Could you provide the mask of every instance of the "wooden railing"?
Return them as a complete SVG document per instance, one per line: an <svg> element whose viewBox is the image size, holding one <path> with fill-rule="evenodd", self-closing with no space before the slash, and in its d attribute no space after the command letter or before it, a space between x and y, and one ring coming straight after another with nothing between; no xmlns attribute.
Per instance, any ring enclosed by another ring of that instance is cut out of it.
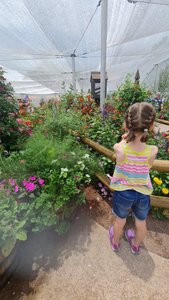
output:
<svg viewBox="0 0 169 300"><path fill-rule="evenodd" d="M156 119L156 122L161 123L167 125L169 125L169 121L162 119Z"/></svg>
<svg viewBox="0 0 169 300"><path fill-rule="evenodd" d="M98 152L109 158L110 160L115 161L115 156L114 152L99 144L93 141L88 138L83 137L82 139L81 137L82 142L86 144ZM169 208L169 198L160 196L151 195L151 205L157 207ZM152 169L155 170L162 172L169 172L169 161L165 160L155 160L153 164ZM98 173L96 173L97 178L106 186L113 192L113 190L110 186L110 184L109 180L106 175Z"/></svg>

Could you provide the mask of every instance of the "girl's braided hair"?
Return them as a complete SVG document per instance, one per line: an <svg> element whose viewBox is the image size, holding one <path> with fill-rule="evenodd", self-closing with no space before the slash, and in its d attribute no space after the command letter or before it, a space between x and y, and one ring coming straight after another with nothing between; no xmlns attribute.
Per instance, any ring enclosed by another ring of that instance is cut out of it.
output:
<svg viewBox="0 0 169 300"><path fill-rule="evenodd" d="M146 102L139 102L141 103L136 103L129 107L125 117L125 124L128 130L128 134L126 138L126 142L134 141L136 137L135 132L143 132L143 134L140 140L142 142L147 142L148 138L148 132L155 119L155 111L152 105Z"/></svg>

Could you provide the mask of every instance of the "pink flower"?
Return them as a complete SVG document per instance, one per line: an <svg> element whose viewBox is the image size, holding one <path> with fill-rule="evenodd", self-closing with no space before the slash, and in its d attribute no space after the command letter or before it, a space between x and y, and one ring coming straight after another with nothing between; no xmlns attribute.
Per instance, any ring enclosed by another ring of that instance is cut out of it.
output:
<svg viewBox="0 0 169 300"><path fill-rule="evenodd" d="M23 132L25 130L23 128L19 127L18 126L18 130L19 132Z"/></svg>
<svg viewBox="0 0 169 300"><path fill-rule="evenodd" d="M32 181L36 180L36 177L35 176L32 176L28 179Z"/></svg>
<svg viewBox="0 0 169 300"><path fill-rule="evenodd" d="M43 186L45 181L44 180L40 178L38 181L41 186Z"/></svg>
<svg viewBox="0 0 169 300"><path fill-rule="evenodd" d="M23 120L19 118L15 119L17 120L17 122L21 124L23 121Z"/></svg>
<svg viewBox="0 0 169 300"><path fill-rule="evenodd" d="M10 180L8 180L10 185L13 186L15 185L15 180L11 178L8 179Z"/></svg>
<svg viewBox="0 0 169 300"><path fill-rule="evenodd" d="M36 187L37 185L33 183L29 182L31 183L29 183L25 186L26 190L31 191L33 191Z"/></svg>
<svg viewBox="0 0 169 300"><path fill-rule="evenodd" d="M19 190L19 188L17 184L14 189L14 191L16 194Z"/></svg>
<svg viewBox="0 0 169 300"><path fill-rule="evenodd" d="M24 179L22 183L24 187L28 186L26 185L29 184L29 182L25 180Z"/></svg>

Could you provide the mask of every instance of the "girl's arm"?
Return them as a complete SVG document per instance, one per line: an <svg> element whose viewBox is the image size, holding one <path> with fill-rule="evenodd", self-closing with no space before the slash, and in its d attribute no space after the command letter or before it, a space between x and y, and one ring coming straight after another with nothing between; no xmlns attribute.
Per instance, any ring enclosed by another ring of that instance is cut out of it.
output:
<svg viewBox="0 0 169 300"><path fill-rule="evenodd" d="M152 166L154 161L156 157L158 152L158 148L156 146L152 146L152 150L150 155L149 162L150 166Z"/></svg>
<svg viewBox="0 0 169 300"><path fill-rule="evenodd" d="M123 134L122 139L119 143L116 143L113 148L116 156L116 162L119 163L123 161L124 161L125 157L125 155L122 145L126 144L125 137Z"/></svg>

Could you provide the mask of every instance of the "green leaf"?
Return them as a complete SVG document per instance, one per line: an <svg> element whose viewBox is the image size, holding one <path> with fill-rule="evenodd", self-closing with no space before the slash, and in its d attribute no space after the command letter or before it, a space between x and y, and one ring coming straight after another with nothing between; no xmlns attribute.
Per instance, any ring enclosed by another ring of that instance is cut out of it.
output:
<svg viewBox="0 0 169 300"><path fill-rule="evenodd" d="M1 251L4 257L5 255L5 257L9 256L9 255L14 247L16 242L16 240L12 239L8 240L5 244L5 245L2 246Z"/></svg>
<svg viewBox="0 0 169 300"><path fill-rule="evenodd" d="M19 199L25 197L27 194L24 192L20 194L17 198Z"/></svg>
<svg viewBox="0 0 169 300"><path fill-rule="evenodd" d="M22 240L23 241L27 240L27 235L26 231L22 230L16 233L16 237L18 240Z"/></svg>
<svg viewBox="0 0 169 300"><path fill-rule="evenodd" d="M32 194L29 194L29 198L34 199L32 198L36 198L35 197L34 193L30 193Z"/></svg>

